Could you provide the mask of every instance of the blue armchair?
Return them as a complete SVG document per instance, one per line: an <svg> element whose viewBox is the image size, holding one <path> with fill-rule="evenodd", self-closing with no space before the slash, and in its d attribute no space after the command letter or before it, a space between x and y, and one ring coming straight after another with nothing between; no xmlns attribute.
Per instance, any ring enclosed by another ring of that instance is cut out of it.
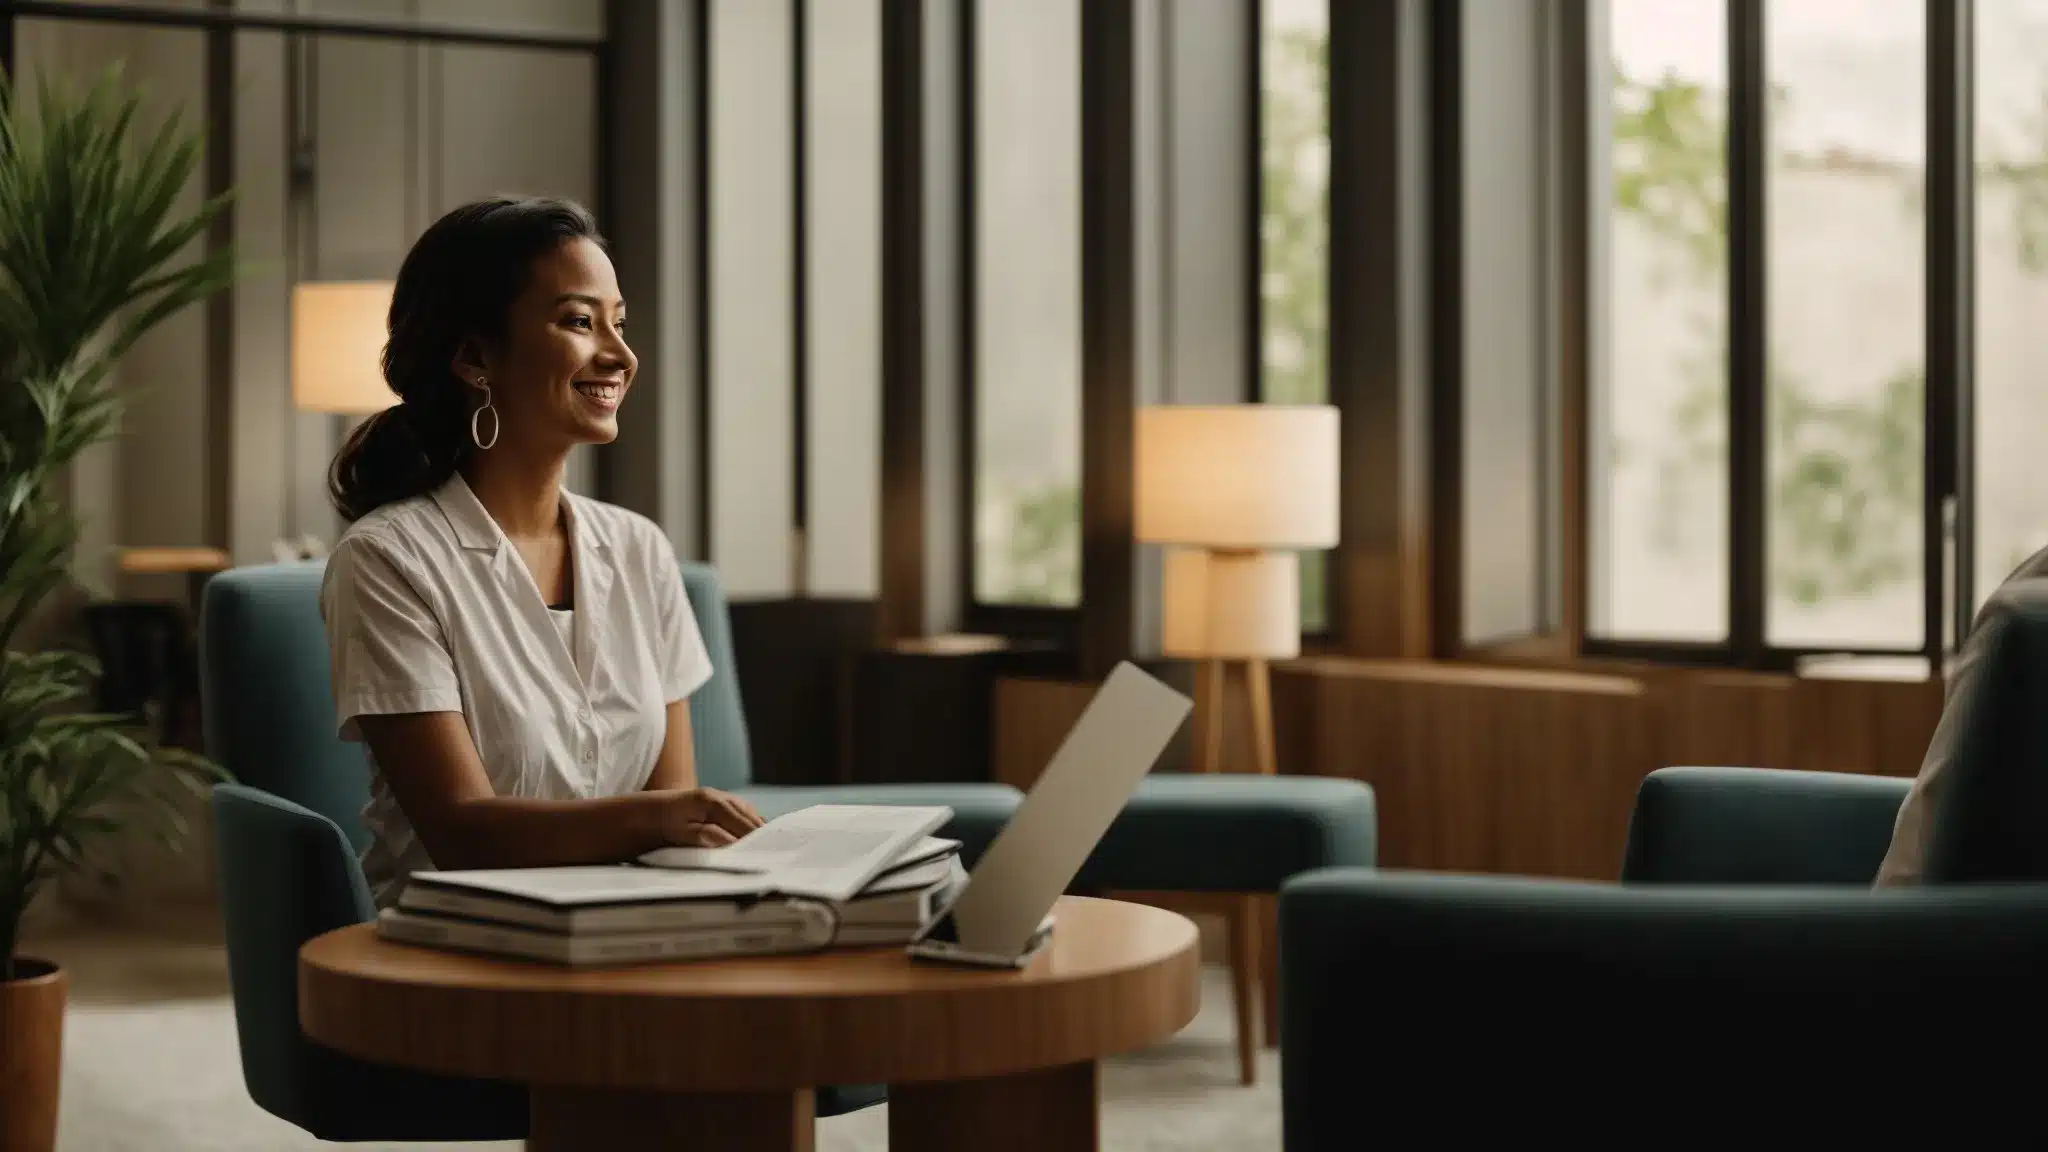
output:
<svg viewBox="0 0 2048 1152"><path fill-rule="evenodd" d="M1934 1096L1926 1077L1986 1065L2003 1040L2033 1041L2048 1006L2041 979L2048 955L2048 671L2048 612L2020 611L1993 621L1978 650L1984 689L1946 721L1962 725L1933 827L1924 885L1873 890L1909 780L1839 774L1732 768L1668 768L1649 775L1637 793L1620 884L1327 869L1293 879L1281 892L1283 1126L1288 1152L1359 1147L1360 1089L1370 1085L1374 1126L1441 1113L1422 1088L1444 1072L1498 1108L1505 1093L1569 1092L1597 1084L1596 1112L1626 1098L1632 1117L1651 1099L1691 1109L1742 1105L1711 1086L1736 1075L1752 1088L1859 1069L1862 1089ZM1860 1101L1827 1099L1830 1128L1852 1119Z"/></svg>
<svg viewBox="0 0 2048 1152"><path fill-rule="evenodd" d="M298 949L316 934L372 918L374 910L357 858L369 836L359 817L368 797L368 767L359 746L339 741L334 723L327 644L317 604L322 565L315 562L241 567L214 577L205 591L201 638L202 700L208 751L238 782L216 787L213 802L231 983L245 1082L256 1104L325 1141L499 1140L523 1138L528 1119L521 1086L441 1077L359 1061L310 1043L299 1028L296 996ZM768 816L818 802L943 804L956 811L944 834L962 839L969 860L979 856L1014 811L1020 795L1003 785L862 786L849 789L750 787L751 767L723 592L710 568L684 565L685 583L715 669L713 678L690 699L698 772L704 785L740 791ZM880 1101L879 1087L820 1088L816 1113L827 1116Z"/></svg>

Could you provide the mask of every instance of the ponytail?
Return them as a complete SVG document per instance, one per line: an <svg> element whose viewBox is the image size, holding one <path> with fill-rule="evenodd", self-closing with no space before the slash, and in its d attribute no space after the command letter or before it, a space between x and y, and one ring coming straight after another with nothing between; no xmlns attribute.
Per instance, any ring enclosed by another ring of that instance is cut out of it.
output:
<svg viewBox="0 0 2048 1152"><path fill-rule="evenodd" d="M464 458L469 444L465 412L447 400L460 400L460 393L450 388L436 392L426 404L406 401L373 415L351 433L331 465L328 483L330 500L345 522L352 522L382 506L432 491L450 479Z"/></svg>

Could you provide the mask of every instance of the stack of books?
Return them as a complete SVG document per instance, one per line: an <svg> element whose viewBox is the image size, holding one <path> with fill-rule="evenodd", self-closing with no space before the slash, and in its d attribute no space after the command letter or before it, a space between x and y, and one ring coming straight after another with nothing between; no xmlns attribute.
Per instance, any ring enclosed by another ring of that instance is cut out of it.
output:
<svg viewBox="0 0 2048 1152"><path fill-rule="evenodd" d="M661 849L629 864L413 873L397 905L380 913L377 932L385 938L413 944L580 966L797 952L833 946L905 945L942 910L966 878L957 841L929 836L951 816L950 809L827 805L791 812L724 849Z"/></svg>

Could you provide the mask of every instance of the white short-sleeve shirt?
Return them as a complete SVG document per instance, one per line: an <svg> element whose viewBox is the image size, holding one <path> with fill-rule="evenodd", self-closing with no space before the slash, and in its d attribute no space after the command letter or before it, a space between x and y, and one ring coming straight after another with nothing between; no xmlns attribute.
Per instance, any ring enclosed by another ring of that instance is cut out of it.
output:
<svg viewBox="0 0 2048 1152"><path fill-rule="evenodd" d="M431 493L382 507L350 526L330 552L320 601L330 647L337 718L343 740L360 740L358 716L449 710L462 714L494 790L500 795L562 800L619 795L643 789L666 738L666 705L689 696L711 676L711 664L686 596L672 546L654 522L628 510L563 492L574 584L573 607L566 628L553 615L519 554L459 474ZM372 758L371 798L362 815L373 838L361 861L378 907L392 906L411 872L434 867Z"/></svg>

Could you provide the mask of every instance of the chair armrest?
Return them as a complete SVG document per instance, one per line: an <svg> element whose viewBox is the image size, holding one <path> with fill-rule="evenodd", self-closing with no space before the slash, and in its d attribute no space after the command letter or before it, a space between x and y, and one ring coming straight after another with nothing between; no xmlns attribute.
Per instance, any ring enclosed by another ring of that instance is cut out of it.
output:
<svg viewBox="0 0 2048 1152"><path fill-rule="evenodd" d="M1474 1100L1497 1104L1496 1090L1525 1091L1538 1081L1583 1095L1592 1112L1620 1086L1680 1094L1699 1110L1708 1080L1738 1071L1750 1087L1804 1083L1819 1069L1859 1069L1880 1078L1896 1059L1970 1059L1999 1047L1973 1033L2033 1036L2045 995L2038 973L2048 961L2048 885L1906 888L1641 886L1327 868L1296 877L1279 894L1284 1146L1291 1152L1355 1147L1363 1114L1376 1126L1403 1119L1442 1124L1442 1086L1451 1079Z"/></svg>
<svg viewBox="0 0 2048 1152"><path fill-rule="evenodd" d="M222 910L233 999L245 1080L253 1100L274 1114L297 1119L314 1111L314 1082L326 1070L304 1040L298 1021L298 950L304 942L327 931L371 918L375 910L347 839L331 820L299 805L247 785L219 784L212 789Z"/></svg>
<svg viewBox="0 0 2048 1152"><path fill-rule="evenodd" d="M1898 811L1912 783L1907 779L1864 775L1751 768L1681 767L1654 771L1640 786L1630 823L1622 875L1624 883L1755 884L1870 884L1887 850Z"/></svg>
<svg viewBox="0 0 2048 1152"><path fill-rule="evenodd" d="M371 919L376 909L349 842L333 820L287 800L241 784L219 784L212 791L229 973L245 1085L256 1104L325 1141L471 1141L523 1139L529 1110L521 1085L427 1074L358 1060L309 1041L298 1017L298 951L305 941L331 930Z"/></svg>

